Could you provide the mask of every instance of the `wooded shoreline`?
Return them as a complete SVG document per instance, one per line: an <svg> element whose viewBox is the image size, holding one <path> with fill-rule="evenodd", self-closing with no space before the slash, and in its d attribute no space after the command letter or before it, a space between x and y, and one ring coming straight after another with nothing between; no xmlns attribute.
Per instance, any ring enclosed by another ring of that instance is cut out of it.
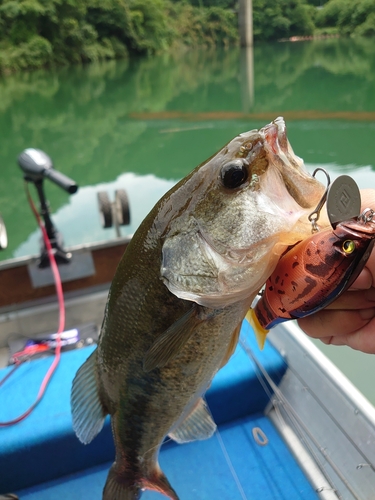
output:
<svg viewBox="0 0 375 500"><path fill-rule="evenodd" d="M205 46L227 46L239 43L238 20L239 0L3 0L0 4L0 76L17 71L113 59L122 59L140 55L149 55L175 49L180 46L190 47ZM293 37L310 37L314 35L375 36L375 2L367 0L303 0L253 0L253 33L255 42L285 39Z"/></svg>

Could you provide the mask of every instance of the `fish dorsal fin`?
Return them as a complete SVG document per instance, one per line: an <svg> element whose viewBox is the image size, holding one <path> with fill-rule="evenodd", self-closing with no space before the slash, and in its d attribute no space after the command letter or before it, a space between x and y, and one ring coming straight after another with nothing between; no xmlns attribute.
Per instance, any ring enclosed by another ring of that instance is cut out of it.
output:
<svg viewBox="0 0 375 500"><path fill-rule="evenodd" d="M176 443L184 443L196 440L202 440L210 438L216 430L216 425L214 422L206 404L202 397L200 398L194 408L178 427L168 434Z"/></svg>
<svg viewBox="0 0 375 500"><path fill-rule="evenodd" d="M258 345L261 350L263 350L266 338L269 331L269 330L264 329L261 325L254 311L254 309L250 308L252 309L249 309L246 315L246 319L252 327L254 331Z"/></svg>
<svg viewBox="0 0 375 500"><path fill-rule="evenodd" d="M158 337L146 354L144 358L143 365L144 370L148 372L156 368L160 368L164 366L176 356L194 333L196 327L201 321L197 316L197 306L194 305L191 309L175 322L164 332Z"/></svg>
<svg viewBox="0 0 375 500"><path fill-rule="evenodd" d="M242 324L242 320L233 332L226 352L223 360L220 367L221 368L225 365L226 365L229 360L233 354L236 348L238 341Z"/></svg>
<svg viewBox="0 0 375 500"><path fill-rule="evenodd" d="M77 436L82 443L86 444L90 443L99 432L102 429L107 412L102 404L100 400L96 377L95 375L97 350L96 349L79 369L73 381L71 393L71 406L73 423L73 427Z"/></svg>

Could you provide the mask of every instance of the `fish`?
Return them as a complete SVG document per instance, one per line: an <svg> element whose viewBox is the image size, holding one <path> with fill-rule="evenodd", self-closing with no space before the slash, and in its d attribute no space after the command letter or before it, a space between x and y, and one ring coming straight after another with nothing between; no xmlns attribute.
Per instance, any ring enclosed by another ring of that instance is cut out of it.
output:
<svg viewBox="0 0 375 500"><path fill-rule="evenodd" d="M260 298L254 308L249 309L246 318L253 328L260 348L263 348L268 331L279 323L308 316L326 307L351 286L364 267L371 253L375 240L375 224L371 221L364 220L360 218L340 222L333 228L329 227L322 231L317 232L288 249L281 257L274 271L268 279Z"/></svg>
<svg viewBox="0 0 375 500"><path fill-rule="evenodd" d="M119 264L110 288L97 347L77 372L72 384L71 401L73 427L80 441L87 444L101 431L106 415L110 415L116 453L103 490L103 500L138 500L144 488L157 491L174 500L178 500L178 496L159 466L158 457L160 446L167 435L178 443L210 438L217 429L203 396L217 371L226 364L236 347L242 322L255 296L275 267L280 256L288 246L307 236L312 228L307 216L323 196L325 187L306 171L302 160L295 155L287 138L285 121L280 117L264 127L238 135L204 163L197 167L159 200L135 232Z"/></svg>

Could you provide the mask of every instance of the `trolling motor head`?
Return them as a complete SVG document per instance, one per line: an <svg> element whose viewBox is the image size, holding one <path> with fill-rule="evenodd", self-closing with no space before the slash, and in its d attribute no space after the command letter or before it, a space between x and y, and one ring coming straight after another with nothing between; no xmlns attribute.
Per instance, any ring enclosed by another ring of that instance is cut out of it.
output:
<svg viewBox="0 0 375 500"><path fill-rule="evenodd" d="M46 153L41 150L32 148L27 148L18 156L18 164L25 173L24 177L26 181L35 182L39 182L46 178L50 179L52 181L69 193L74 194L78 189L77 184L71 179L53 168L53 163L50 157Z"/></svg>
<svg viewBox="0 0 375 500"><path fill-rule="evenodd" d="M49 205L45 197L43 186L43 180L47 178L69 193L74 194L78 189L77 184L71 179L53 168L53 164L51 158L41 150L32 148L27 148L18 156L18 163L24 173L24 179L28 182L33 182L36 188L40 202L40 212L44 220L45 228L52 247L54 251L55 258L57 263L66 263L70 262L71 254L63 249L63 243L61 234L55 228L50 217L49 210ZM49 259L45 244L42 244L42 248L39 266L41 269L50 265Z"/></svg>

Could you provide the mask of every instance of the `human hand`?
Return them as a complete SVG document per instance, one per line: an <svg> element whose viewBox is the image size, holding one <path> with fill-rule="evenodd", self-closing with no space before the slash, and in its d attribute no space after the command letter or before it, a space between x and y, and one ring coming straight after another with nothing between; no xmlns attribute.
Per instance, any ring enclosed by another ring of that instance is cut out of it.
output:
<svg viewBox="0 0 375 500"><path fill-rule="evenodd" d="M337 345L346 345L358 350L368 353L375 354L375 247L366 265L350 289L326 308L312 315L298 320L299 325L309 336L319 339L326 344ZM375 189L361 190L362 204L362 210L368 207L375 209Z"/></svg>

